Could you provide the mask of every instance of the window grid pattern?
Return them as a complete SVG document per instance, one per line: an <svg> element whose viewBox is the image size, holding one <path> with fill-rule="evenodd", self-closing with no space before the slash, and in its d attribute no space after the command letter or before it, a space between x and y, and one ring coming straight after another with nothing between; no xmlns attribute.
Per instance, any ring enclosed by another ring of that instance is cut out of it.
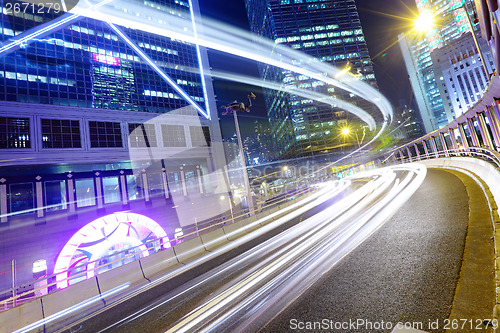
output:
<svg viewBox="0 0 500 333"><path fill-rule="evenodd" d="M206 147L211 145L211 141L209 127L207 126L190 126L190 133L192 145L194 147Z"/></svg>
<svg viewBox="0 0 500 333"><path fill-rule="evenodd" d="M41 119L42 133L42 148L81 148L80 122L77 120L44 119L43 119Z"/></svg>
<svg viewBox="0 0 500 333"><path fill-rule="evenodd" d="M187 106L187 102L178 96L176 92L123 42L118 36L110 32L104 23L90 18L84 18L62 29L30 43L24 48L0 58L0 100L33 103L162 113ZM142 31L124 28L125 33L136 43L146 50L149 56L173 78L191 96L199 102L203 101L203 93L200 75L186 70L199 67L195 45ZM5 40L54 18L47 14L35 15L12 15L0 11L0 39ZM186 17L190 17L189 7L176 0L157 0L143 3L147 6L171 8ZM160 94L150 94L151 90Z"/></svg>
<svg viewBox="0 0 500 333"><path fill-rule="evenodd" d="M10 149L27 148L31 148L29 118L1 117L0 118L0 149Z"/></svg>
<svg viewBox="0 0 500 333"><path fill-rule="evenodd" d="M184 125L162 125L162 130L163 142L165 147L186 147L186 138L184 129Z"/></svg>
<svg viewBox="0 0 500 333"><path fill-rule="evenodd" d="M154 124L129 123L129 133L130 147L138 148L151 147L157 147L156 133Z"/></svg>
<svg viewBox="0 0 500 333"><path fill-rule="evenodd" d="M91 148L108 148L123 147L122 137L120 123L116 122L111 122L89 121L90 143Z"/></svg>

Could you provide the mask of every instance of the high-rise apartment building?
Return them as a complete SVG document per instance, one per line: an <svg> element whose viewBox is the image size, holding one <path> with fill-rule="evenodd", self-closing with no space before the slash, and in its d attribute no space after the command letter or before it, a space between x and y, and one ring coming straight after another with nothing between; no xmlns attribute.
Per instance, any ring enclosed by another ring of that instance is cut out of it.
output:
<svg viewBox="0 0 500 333"><path fill-rule="evenodd" d="M246 0L246 7L252 32L271 39L278 43L306 53L318 59L349 70L350 74L376 87L376 80L354 0L268 0L264 1ZM336 152L343 142L339 137L340 128L357 120L342 109L315 102L309 99L275 91L266 90L266 101L275 147L280 154L279 158L305 156ZM281 82L286 86L312 90L343 99L368 111L375 110L371 104L353 95L305 76L268 66L261 65L261 73L262 79Z"/></svg>
<svg viewBox="0 0 500 333"><path fill-rule="evenodd" d="M443 99L440 92L441 88L440 76L436 76L431 56L431 52L446 45L451 43L466 31L471 31L467 16L473 17L474 5L470 0L416 0L417 9L420 14L428 12L435 17L435 24L429 31L422 33L415 31L410 31L399 35L399 43L408 72L424 127L425 132L430 132L445 125L453 119L453 115L446 108ZM463 4L467 7L468 15L463 8Z"/></svg>

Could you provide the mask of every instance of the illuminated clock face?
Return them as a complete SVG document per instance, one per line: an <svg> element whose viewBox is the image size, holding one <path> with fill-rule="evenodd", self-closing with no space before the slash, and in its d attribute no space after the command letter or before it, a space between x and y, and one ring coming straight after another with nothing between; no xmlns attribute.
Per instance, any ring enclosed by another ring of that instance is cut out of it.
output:
<svg viewBox="0 0 500 333"><path fill-rule="evenodd" d="M102 272L148 255L157 251L162 247L166 248L170 247L169 240L165 232L158 223L147 217L133 213L114 213L95 220L86 225L73 235L60 252L55 265L54 272L56 276L58 288L64 288L69 285L93 276L95 271Z"/></svg>

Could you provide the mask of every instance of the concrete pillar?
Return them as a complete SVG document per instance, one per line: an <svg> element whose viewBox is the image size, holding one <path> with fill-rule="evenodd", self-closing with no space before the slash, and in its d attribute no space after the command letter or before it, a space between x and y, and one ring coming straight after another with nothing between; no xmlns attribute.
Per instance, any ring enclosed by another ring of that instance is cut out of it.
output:
<svg viewBox="0 0 500 333"><path fill-rule="evenodd" d="M474 147L478 147L480 146L478 137L473 124L473 119L471 118L467 118L466 120L467 124L471 137L473 144L472 146Z"/></svg>
<svg viewBox="0 0 500 333"><path fill-rule="evenodd" d="M196 166L197 170L196 168L197 177L199 188L200 193L202 194L204 193L203 189L202 178L201 174L200 167L199 165Z"/></svg>
<svg viewBox="0 0 500 333"><path fill-rule="evenodd" d="M422 143L426 157L427 158L429 158L429 153L426 140L424 140L426 139L422 140Z"/></svg>
<svg viewBox="0 0 500 333"><path fill-rule="evenodd" d="M434 154L436 158L439 157L438 149L435 141L435 138L431 136L430 139L431 145L434 152Z"/></svg>
<svg viewBox="0 0 500 333"><path fill-rule="evenodd" d="M458 124L458 128L462 142L462 143L466 148L470 146L469 145L464 128L464 124L462 123L463 124Z"/></svg>
<svg viewBox="0 0 500 333"><path fill-rule="evenodd" d="M187 195L187 190L185 178L185 172L183 171L183 167L180 168L181 182L182 186L183 194L186 198Z"/></svg>
<svg viewBox="0 0 500 333"><path fill-rule="evenodd" d="M444 133L440 132L438 136L441 142L443 148L444 154L447 157L449 157L449 153L448 151L449 147L447 145L444 135Z"/></svg>
<svg viewBox="0 0 500 333"><path fill-rule="evenodd" d="M457 155L458 157L458 145L456 141L455 136L454 129L450 128L448 131L448 133L456 156Z"/></svg>
<svg viewBox="0 0 500 333"><path fill-rule="evenodd" d="M95 184L96 193L97 201L97 205L98 209L102 209L104 207L103 188L102 180L100 172L95 172L94 182Z"/></svg>
<svg viewBox="0 0 500 333"><path fill-rule="evenodd" d="M7 216L8 212L7 193L7 185L5 184L6 180L5 178L1 178L0 181L0 223L4 223L8 222L8 218Z"/></svg>
<svg viewBox="0 0 500 333"><path fill-rule="evenodd" d="M150 196L148 182L146 171L147 170L143 169L141 175L142 179L142 183L144 192L144 197L146 202L150 202Z"/></svg>
<svg viewBox="0 0 500 333"><path fill-rule="evenodd" d="M406 163L404 161L404 157L401 151L402 150L397 151L399 152L401 163Z"/></svg>
<svg viewBox="0 0 500 333"><path fill-rule="evenodd" d="M166 170L165 168L162 168L162 173L161 173L163 185L165 199L168 199L169 197L169 191L168 180Z"/></svg>
<svg viewBox="0 0 500 333"><path fill-rule="evenodd" d="M480 133L487 148L493 149L494 145L491 138L492 137L486 123L485 115L482 113L478 113L477 116L479 126L480 130Z"/></svg>
<svg viewBox="0 0 500 333"><path fill-rule="evenodd" d="M70 172L67 176L68 178L66 182L67 193L68 201L69 213L74 213L76 209L75 194L74 188L75 188L74 180L72 178L73 176Z"/></svg>
<svg viewBox="0 0 500 333"><path fill-rule="evenodd" d="M44 197L43 188L41 180L43 178L40 176L38 176L34 179L36 179L35 185L36 205L36 212L37 218L42 218L44 215Z"/></svg>
<svg viewBox="0 0 500 333"><path fill-rule="evenodd" d="M124 205L124 206L128 204L128 192L126 182L126 177L123 170L120 170L119 182L121 197L122 201L122 205Z"/></svg>
<svg viewBox="0 0 500 333"><path fill-rule="evenodd" d="M486 115L489 121L489 125L491 129L494 142L494 145L498 148L500 148L500 129L498 120L495 114L495 111L493 106L486 108Z"/></svg>
<svg viewBox="0 0 500 333"><path fill-rule="evenodd" d="M408 146L407 145L406 149L408 156L410 162L413 162L411 153Z"/></svg>
<svg viewBox="0 0 500 333"><path fill-rule="evenodd" d="M420 153L418 147L418 145L416 144L414 144L414 148L416 153L417 160L419 161L421 160L420 157Z"/></svg>

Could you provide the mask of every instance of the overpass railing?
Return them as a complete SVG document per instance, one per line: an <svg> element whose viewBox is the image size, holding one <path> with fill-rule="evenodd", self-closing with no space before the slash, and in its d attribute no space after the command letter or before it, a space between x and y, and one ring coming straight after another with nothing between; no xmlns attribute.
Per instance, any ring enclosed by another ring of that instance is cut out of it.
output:
<svg viewBox="0 0 500 333"><path fill-rule="evenodd" d="M494 152L500 151L500 77L494 76L490 83L488 89L480 100L465 113L445 126L422 137L391 150L383 155L379 160L380 162L392 159L395 164L397 160L403 162L406 160L417 160L420 158L443 157L447 157L453 154L456 156L465 156L459 152L469 150L473 156L491 155Z"/></svg>
<svg viewBox="0 0 500 333"><path fill-rule="evenodd" d="M202 222L185 227L180 234L178 234L172 239L155 239L147 242L140 246L132 247L127 248L121 251L115 252L111 255L102 257L95 261L90 261L74 266L69 270L45 276L35 281L14 286L6 290L0 291L0 312L20 305L59 289L56 284L66 281L72 281L72 284L104 272L109 270L108 267L116 268L125 264L142 258L144 254L142 246L146 246L148 255L158 252L171 247L177 244L210 232L218 228L241 221L249 217L249 210L248 208L211 220ZM253 206L256 213L267 211L279 206L279 205L311 192L315 189L306 185L296 190L281 194L277 199L270 202ZM69 277L62 279L56 279L59 274L67 274Z"/></svg>

